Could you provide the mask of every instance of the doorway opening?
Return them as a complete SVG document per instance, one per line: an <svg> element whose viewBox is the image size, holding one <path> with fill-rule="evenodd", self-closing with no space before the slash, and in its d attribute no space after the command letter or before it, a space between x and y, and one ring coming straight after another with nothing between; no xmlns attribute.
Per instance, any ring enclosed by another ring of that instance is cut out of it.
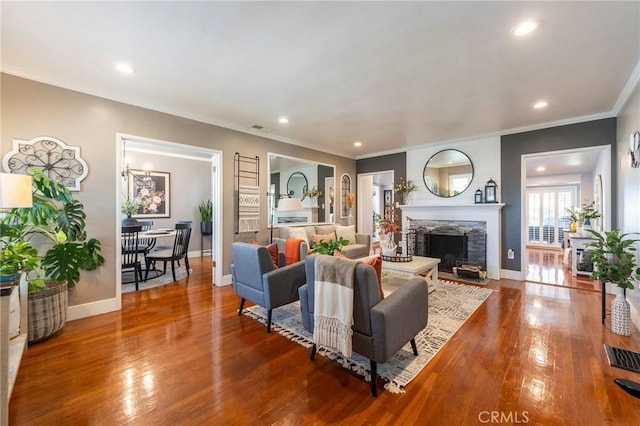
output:
<svg viewBox="0 0 640 426"><path fill-rule="evenodd" d="M598 211L602 215L597 227L601 229L609 229L611 225L611 149L609 145L522 155L522 199L521 203L522 221L521 237L523 257L521 262L525 280L570 287L593 289L599 285L586 276L573 275L571 259L571 236L575 234L571 231L568 210L596 201Z"/></svg>
<svg viewBox="0 0 640 426"><path fill-rule="evenodd" d="M116 195L116 217L121 217L121 206L123 201L131 197L128 177L122 175L127 168L149 170L163 172L167 176L171 197L171 203L167 202L166 214L154 217L154 227L173 228L176 222L186 220L198 225L192 226L191 242L189 252L190 256L201 256L206 252L212 255L212 284L222 285L222 268L215 265L222 265L222 197L221 179L222 173L222 151L137 136L118 133L116 137ZM209 199L213 202L212 231L211 235L200 238L200 216L198 207L200 203ZM116 262L116 299L121 301L122 281L120 262ZM121 225L117 220L116 227L116 241L120 241ZM116 258L120 257L120 244L116 244ZM193 170L199 170L197 177ZM199 191L193 191L194 188L199 188Z"/></svg>
<svg viewBox="0 0 640 426"><path fill-rule="evenodd" d="M357 232L371 234L374 247L377 242L379 237L375 226L374 213L382 216L385 211L393 205L394 200L393 193L394 171L389 170L369 173L362 173L357 175Z"/></svg>

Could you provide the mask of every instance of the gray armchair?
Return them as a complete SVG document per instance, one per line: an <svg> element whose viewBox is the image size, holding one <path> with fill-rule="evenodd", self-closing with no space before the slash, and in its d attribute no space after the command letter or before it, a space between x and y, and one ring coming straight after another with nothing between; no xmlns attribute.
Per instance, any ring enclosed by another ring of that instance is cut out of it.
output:
<svg viewBox="0 0 640 426"><path fill-rule="evenodd" d="M305 272L304 261L276 269L269 253L265 247L253 244L234 242L232 246L233 263L231 266L233 289L241 298L239 313L241 316L246 298L247 299L267 309L267 332L271 332L271 323L272 309L298 300L298 288L305 283Z"/></svg>
<svg viewBox="0 0 640 426"><path fill-rule="evenodd" d="M377 363L385 363L409 341L414 353L417 357L417 349L414 338L420 331L426 327L428 314L428 288L426 280L422 278L412 278L383 300L381 300L375 271L372 266L361 263L356 266L354 281L354 300L352 350L369 359L371 372L371 393L374 398L377 394L376 380L377 374ZM305 258L305 265L307 284L299 288L300 303L303 327L312 334L314 327L314 292L315 254ZM311 354L311 360L315 357L316 347L314 343Z"/></svg>

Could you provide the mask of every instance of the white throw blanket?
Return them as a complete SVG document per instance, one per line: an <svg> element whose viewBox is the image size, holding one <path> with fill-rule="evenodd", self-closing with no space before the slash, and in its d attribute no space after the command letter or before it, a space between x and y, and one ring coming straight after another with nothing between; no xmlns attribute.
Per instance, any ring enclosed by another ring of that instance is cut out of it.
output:
<svg viewBox="0 0 640 426"><path fill-rule="evenodd" d="M323 255L318 255L315 260L314 311L314 342L340 352L349 358L352 353L352 334L355 266L356 268L357 262L346 259Z"/></svg>

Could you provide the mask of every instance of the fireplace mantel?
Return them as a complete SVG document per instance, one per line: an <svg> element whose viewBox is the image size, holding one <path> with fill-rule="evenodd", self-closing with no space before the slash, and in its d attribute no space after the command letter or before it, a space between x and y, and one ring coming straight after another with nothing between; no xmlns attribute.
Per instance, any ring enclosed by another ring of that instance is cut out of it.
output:
<svg viewBox="0 0 640 426"><path fill-rule="evenodd" d="M469 211L476 210L480 212L494 211L499 212L505 204L503 203L487 203L485 204L465 204L453 205L449 204L437 205L398 205L398 208L402 209L403 214L407 214L411 217L410 212L441 210L453 211L460 210L467 212Z"/></svg>
<svg viewBox="0 0 640 426"><path fill-rule="evenodd" d="M500 244L501 240L500 235L500 223L501 221L500 210L506 205L502 203L493 203L491 204L458 204L446 205L442 204L434 205L401 205L397 206L402 210L402 224L407 223L407 218L429 220L470 220L486 222L487 240L487 272L490 279L500 279Z"/></svg>

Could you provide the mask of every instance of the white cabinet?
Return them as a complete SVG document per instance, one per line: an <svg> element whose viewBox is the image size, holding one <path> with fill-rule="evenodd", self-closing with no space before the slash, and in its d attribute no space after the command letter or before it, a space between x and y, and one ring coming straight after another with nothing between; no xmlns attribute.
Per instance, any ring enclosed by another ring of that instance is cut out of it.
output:
<svg viewBox="0 0 640 426"><path fill-rule="evenodd" d="M28 313L27 309L28 285L25 275L23 273L18 285L5 286L0 289L0 374L0 425L4 426L8 424L8 410L9 402L23 353L26 349L27 345L28 325ZM19 334L9 340L9 316L11 295L15 292L19 292L19 311L20 315L19 324Z"/></svg>

